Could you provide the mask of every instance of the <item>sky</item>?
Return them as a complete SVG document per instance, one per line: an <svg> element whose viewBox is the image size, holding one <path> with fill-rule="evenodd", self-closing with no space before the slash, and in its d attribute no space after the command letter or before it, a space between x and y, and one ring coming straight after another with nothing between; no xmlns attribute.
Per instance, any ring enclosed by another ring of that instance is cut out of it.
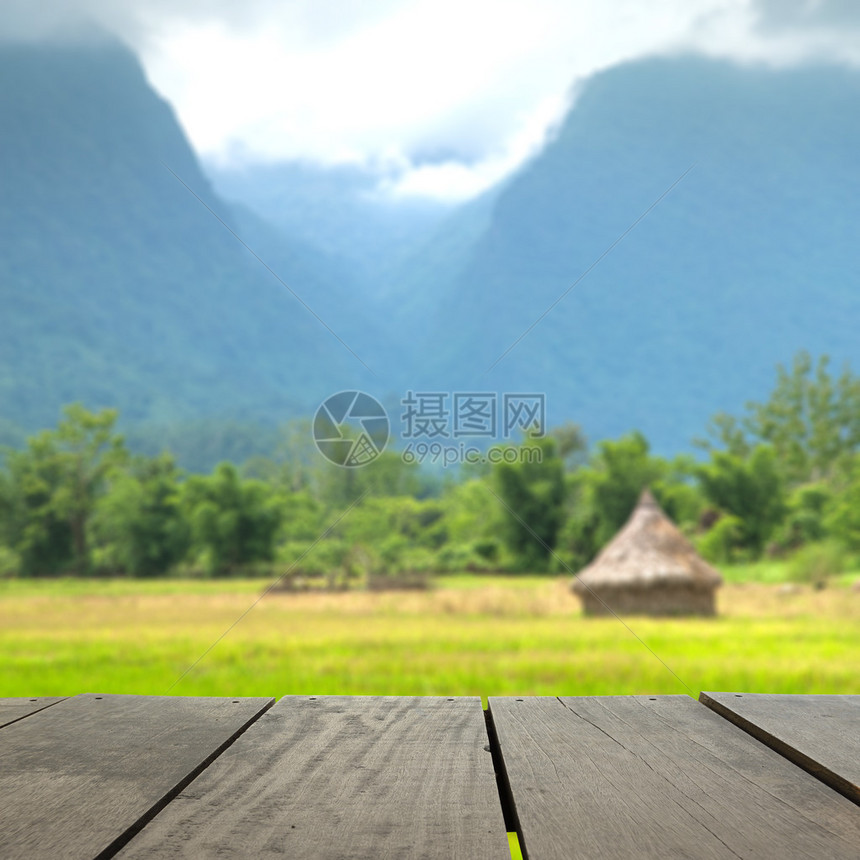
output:
<svg viewBox="0 0 860 860"><path fill-rule="evenodd" d="M784 65L823 60L860 66L860 2L856 0L363 0L146 0L0 0L0 33L10 39L66 39L86 31L84 20L119 36L136 51L153 86L172 104L193 146L203 158L222 165L302 159L322 164L363 164L378 172L387 194L466 200L503 178L541 148L570 108L587 77L623 62L652 55L693 52L749 63Z"/></svg>

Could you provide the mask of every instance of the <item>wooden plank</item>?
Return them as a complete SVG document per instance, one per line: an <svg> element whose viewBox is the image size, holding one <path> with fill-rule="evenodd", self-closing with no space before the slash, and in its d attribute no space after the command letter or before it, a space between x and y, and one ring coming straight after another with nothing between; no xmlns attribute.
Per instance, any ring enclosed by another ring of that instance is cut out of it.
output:
<svg viewBox="0 0 860 860"><path fill-rule="evenodd" d="M87 694L73 697L0 730L0 858L88 858L108 856L189 781L239 733L274 701L270 699L193 698Z"/></svg>
<svg viewBox="0 0 860 860"><path fill-rule="evenodd" d="M481 703L478 698L396 697L285 697L138 834L120 853L121 858L290 857L306 860L364 858L501 858L510 856Z"/></svg>
<svg viewBox="0 0 860 860"><path fill-rule="evenodd" d="M784 695L702 692L699 698L701 702L826 783L860 805L860 695Z"/></svg>
<svg viewBox="0 0 860 860"><path fill-rule="evenodd" d="M65 697L15 697L11 698L0 698L0 728L11 724L64 700Z"/></svg>
<svg viewBox="0 0 860 860"><path fill-rule="evenodd" d="M490 698L490 710L518 821L518 830L525 855L532 860L551 858L631 858L704 857L857 858L860 841L860 816L854 804L686 695L654 697L540 698L528 699Z"/></svg>

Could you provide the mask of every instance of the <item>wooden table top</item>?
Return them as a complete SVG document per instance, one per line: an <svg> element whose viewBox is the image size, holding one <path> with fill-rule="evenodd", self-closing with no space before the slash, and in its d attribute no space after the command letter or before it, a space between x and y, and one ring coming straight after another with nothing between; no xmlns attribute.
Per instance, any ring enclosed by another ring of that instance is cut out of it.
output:
<svg viewBox="0 0 860 860"><path fill-rule="evenodd" d="M507 831L516 831L524 858L859 858L860 846L860 696L793 696L703 692L698 702L686 696L554 697L490 698L487 712L476 697L360 697L204 698L85 694L66 698L0 699L0 858L357 858L510 858Z"/></svg>

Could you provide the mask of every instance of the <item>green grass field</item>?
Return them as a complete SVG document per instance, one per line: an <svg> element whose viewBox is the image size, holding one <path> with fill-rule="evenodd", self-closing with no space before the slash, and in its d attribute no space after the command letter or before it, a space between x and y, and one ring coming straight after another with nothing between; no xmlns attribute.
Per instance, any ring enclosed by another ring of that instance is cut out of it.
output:
<svg viewBox="0 0 860 860"><path fill-rule="evenodd" d="M553 695L697 693L702 689L808 693L857 693L860 658L860 593L843 582L824 590L786 593L768 582L737 583L731 575L719 596L720 616L714 619L584 619L564 580L541 578L462 577L442 579L433 591L405 593L268 594L177 683L177 679L253 604L265 586L260 580L212 581L0 581L0 697L88 692L197 695L366 694Z"/></svg>

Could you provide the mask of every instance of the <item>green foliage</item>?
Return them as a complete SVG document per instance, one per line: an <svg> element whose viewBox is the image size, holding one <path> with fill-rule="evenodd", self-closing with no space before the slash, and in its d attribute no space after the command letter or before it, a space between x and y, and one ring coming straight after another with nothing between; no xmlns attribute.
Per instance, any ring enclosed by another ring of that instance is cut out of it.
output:
<svg viewBox="0 0 860 860"><path fill-rule="evenodd" d="M117 414L112 409L92 414L77 403L64 409L64 416L56 430L46 430L28 440L26 450L9 452L7 456L8 474L4 482L5 535L9 546L20 556L22 573L26 575L53 575L65 571L83 575L91 572L90 521L99 495L103 492L108 474L127 458L122 438L113 432Z"/></svg>
<svg viewBox="0 0 860 860"><path fill-rule="evenodd" d="M496 540L479 540L470 542L449 542L435 554L435 569L440 572L456 573L471 572L487 573L508 570L520 570L522 565L509 553L501 542Z"/></svg>
<svg viewBox="0 0 860 860"><path fill-rule="evenodd" d="M165 454L154 459L136 458L129 471L118 471L111 481L110 489L97 503L93 526L99 547L99 566L110 573L122 572L134 576L148 577L167 573L185 557L190 543L190 530L180 503L179 473L171 456Z"/></svg>
<svg viewBox="0 0 860 860"><path fill-rule="evenodd" d="M279 564L285 568L281 578L284 586L288 588L323 587L333 590L342 589L365 579L377 565L376 555L361 545L352 545L341 539L329 538L324 540L310 542L292 541L280 547L277 555Z"/></svg>
<svg viewBox="0 0 860 860"><path fill-rule="evenodd" d="M282 513L272 488L259 480L241 481L236 466L222 462L211 476L191 476L183 487L182 507L191 525L192 544L207 571L214 575L223 575L238 571L244 565L261 561L272 561L275 554L275 538L281 523Z"/></svg>
<svg viewBox="0 0 860 860"><path fill-rule="evenodd" d="M696 481L696 476L699 463L690 455L680 455L668 462L657 460L655 467L663 470L662 476L652 483L651 488L660 505L669 517L682 528L691 529L695 527L707 503Z"/></svg>
<svg viewBox="0 0 860 860"><path fill-rule="evenodd" d="M614 536L630 515L643 489L653 485L668 472L668 466L664 460L650 456L648 441L641 433L635 432L618 440L601 442L587 478L588 502L597 518L595 540L598 545L603 545Z"/></svg>
<svg viewBox="0 0 860 860"><path fill-rule="evenodd" d="M338 531L352 542L370 542L374 544L380 544L395 536L411 546L423 546L430 549L437 549L448 539L444 521L444 509L440 503L434 500L419 500L409 497L392 497L388 498L370 498L350 512L349 516L345 517Z"/></svg>
<svg viewBox="0 0 860 860"><path fill-rule="evenodd" d="M564 493L564 465L557 452L556 442L551 438L525 440L520 450L530 447L540 452L540 457L523 456L517 463L501 463L495 466L494 477L504 509L504 538L509 548L524 570L540 571L546 569L557 540L562 521Z"/></svg>
<svg viewBox="0 0 860 860"><path fill-rule="evenodd" d="M714 452L709 463L698 468L697 473L704 495L718 510L738 518L741 530L739 545L755 554L760 553L766 542L782 519L786 510L784 482L776 453L771 447L757 446L746 460L737 455L724 451Z"/></svg>
<svg viewBox="0 0 860 860"><path fill-rule="evenodd" d="M829 484L822 482L800 485L792 490L788 496L785 516L775 535L775 545L778 550L795 550L806 544L823 540L827 536L828 530L826 524L828 513L834 499L833 490Z"/></svg>
<svg viewBox="0 0 860 860"><path fill-rule="evenodd" d="M407 463L392 449L364 468L342 470L321 459L313 444L308 421L287 424L270 456L251 458L241 469L224 462L210 474L185 477L169 455L129 457L122 439L115 431L116 412L90 413L78 404L67 408L58 426L30 438L23 449L7 451L0 475L0 576L36 576L91 573L154 577L176 570L219 576L270 572L274 563L289 565L301 558L295 575L338 587L369 582L370 578L442 571L575 571L586 565L626 522L643 488L650 487L665 512L696 541L705 557L722 564L784 554L831 538L853 551L860 551L860 454L852 452L856 385L849 373L831 381L825 359L816 367L801 353L791 373L781 371L772 397L740 421L724 414L713 420L724 449L712 449L705 463L684 455L671 460L653 456L641 432L600 442L589 457L578 425L569 424L505 450L514 461L439 476ZM822 473L818 480L798 480L805 473Z"/></svg>
<svg viewBox="0 0 860 860"><path fill-rule="evenodd" d="M830 579L844 572L848 565L847 555L843 546L836 541L830 540L822 542L809 544L801 548L792 558L789 564L789 577L792 581L811 585L815 588L820 589L825 587Z"/></svg>
<svg viewBox="0 0 860 860"><path fill-rule="evenodd" d="M740 420L724 414L715 416L708 431L729 453L745 459L757 444L767 444L776 452L782 470L789 483L796 484L831 477L839 470L840 464L860 447L860 378L854 376L847 365L837 378L830 373L828 356L822 355L815 364L807 352L801 351L794 357L791 369L778 365L776 386L767 401L747 403L747 414Z"/></svg>
<svg viewBox="0 0 860 860"><path fill-rule="evenodd" d="M860 455L855 455L846 465L836 484L833 498L828 507L824 522L827 532L854 551L860 550Z"/></svg>
<svg viewBox="0 0 860 860"><path fill-rule="evenodd" d="M16 552L1 544L0 545L0 579L14 577L19 573L21 566L20 559Z"/></svg>
<svg viewBox="0 0 860 860"><path fill-rule="evenodd" d="M397 451L386 450L372 462L360 468L342 468L326 462L320 463L319 494L327 505L340 509L350 504L363 496L420 496L425 489L425 481L417 465L405 463Z"/></svg>
<svg viewBox="0 0 860 860"><path fill-rule="evenodd" d="M768 402L751 404L746 424L751 434L773 445L790 481L825 478L846 454L855 451L860 443L860 380L852 375L847 367L837 380L828 373L829 357L821 356L815 368L808 353L802 352L795 357L791 371L779 365L777 385Z"/></svg>
<svg viewBox="0 0 860 860"><path fill-rule="evenodd" d="M555 570L577 571L591 561L598 551L612 538L628 519L643 489L649 487L670 518L683 525L695 523L703 506L703 497L691 480L696 468L690 458L680 457L671 462L651 455L649 444L641 433L633 433L616 440L608 440L601 442L587 467L581 467L567 477L564 523L561 530Z"/></svg>
<svg viewBox="0 0 860 860"><path fill-rule="evenodd" d="M281 514L281 524L278 536L278 541L311 541L317 538L324 530L323 507L307 490L292 492L277 491Z"/></svg>
<svg viewBox="0 0 860 860"><path fill-rule="evenodd" d="M468 544L473 541L494 540L502 528L505 515L485 480L472 479L449 487L440 502L444 510L444 525L450 542L456 544Z"/></svg>
<svg viewBox="0 0 860 860"><path fill-rule="evenodd" d="M742 520L735 516L727 515L721 517L709 531L698 539L697 544L698 550L705 559L716 564L726 564L731 563L737 559L738 550L743 546L744 533Z"/></svg>
<svg viewBox="0 0 860 860"><path fill-rule="evenodd" d="M550 569L556 573L564 572L574 573L588 563L599 549L596 534L600 526L599 518L593 506L590 491L590 474L585 469L566 476L565 493L565 512L564 521L559 533L556 550Z"/></svg>
<svg viewBox="0 0 860 860"><path fill-rule="evenodd" d="M713 451L715 447L714 441L724 450L733 455L742 459L749 455L751 448L751 444L738 418L721 411L711 418L706 429L708 438L697 438L693 443L706 451Z"/></svg>
<svg viewBox="0 0 860 860"><path fill-rule="evenodd" d="M860 548L860 518L857 514L860 492L856 473L857 451L860 446L860 381L846 366L837 378L830 373L828 356L821 356L815 363L807 352L797 353L790 368L779 365L774 390L766 401L749 403L742 420L722 413L714 418L708 432L723 448L717 451L708 443L704 443L711 453L711 462L697 471L704 495L719 510L734 515L741 522L737 548L756 556L772 538L771 551L790 551L833 535L851 548ZM722 544L721 536L705 539L704 546Z"/></svg>

